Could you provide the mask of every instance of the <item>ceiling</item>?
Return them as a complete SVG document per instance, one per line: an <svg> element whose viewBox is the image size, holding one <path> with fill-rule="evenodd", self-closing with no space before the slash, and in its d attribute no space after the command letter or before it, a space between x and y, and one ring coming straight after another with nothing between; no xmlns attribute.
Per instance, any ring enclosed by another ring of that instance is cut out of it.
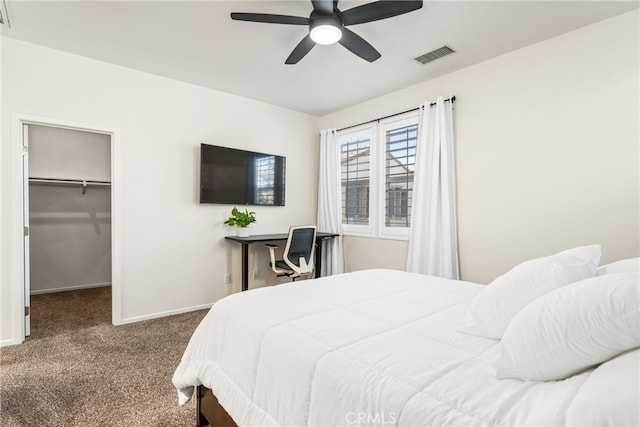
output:
<svg viewBox="0 0 640 427"><path fill-rule="evenodd" d="M423 8L405 15L349 27L373 45L383 55L377 62L369 63L352 54L340 45L317 46L296 65L285 65L284 60L309 30L304 26L279 25L232 21L228 15L232 12L272 13L307 17L313 8L309 0L269 1L19 1L5 0L11 26L2 25L2 35L269 103L298 111L321 116L349 106L473 64L639 7L638 1L426 1ZM454 53L423 66L412 59L445 45L453 49ZM340 0L339 7L344 10L367 2Z"/></svg>

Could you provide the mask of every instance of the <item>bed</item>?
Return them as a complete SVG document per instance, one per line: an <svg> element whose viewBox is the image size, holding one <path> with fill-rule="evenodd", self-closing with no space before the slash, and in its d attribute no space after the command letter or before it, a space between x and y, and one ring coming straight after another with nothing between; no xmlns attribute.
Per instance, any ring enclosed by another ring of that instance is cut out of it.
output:
<svg viewBox="0 0 640 427"><path fill-rule="evenodd" d="M610 416L622 410L623 422L638 420L638 349L627 349L611 360L555 381L527 381L511 378L497 379L494 363L500 352L500 340L460 332L461 321L485 286L473 283L385 269L374 269L258 289L232 295L217 302L196 329L173 378L181 406L196 395L200 420L215 425L306 426L373 425L425 426L466 425L516 426L599 425L617 421ZM610 389L625 390L626 396L613 399ZM602 375L593 375L609 365L614 366Z"/></svg>

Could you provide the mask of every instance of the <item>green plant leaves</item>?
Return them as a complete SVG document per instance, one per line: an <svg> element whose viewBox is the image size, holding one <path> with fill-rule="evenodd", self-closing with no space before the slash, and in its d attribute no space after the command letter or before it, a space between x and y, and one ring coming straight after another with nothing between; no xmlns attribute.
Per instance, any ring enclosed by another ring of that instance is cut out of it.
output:
<svg viewBox="0 0 640 427"><path fill-rule="evenodd" d="M255 212L250 212L245 208L244 212L237 209L237 207L234 207L231 212L231 215L224 223L230 226L246 227L252 223L257 221L255 216Z"/></svg>

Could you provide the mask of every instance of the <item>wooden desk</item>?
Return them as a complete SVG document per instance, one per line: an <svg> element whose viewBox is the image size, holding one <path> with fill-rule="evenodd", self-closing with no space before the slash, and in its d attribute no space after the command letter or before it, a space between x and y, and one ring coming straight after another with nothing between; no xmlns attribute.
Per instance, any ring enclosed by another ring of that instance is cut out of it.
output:
<svg viewBox="0 0 640 427"><path fill-rule="evenodd" d="M286 241L288 237L288 233L279 233L277 234L253 235L248 237L226 236L225 239L237 242L242 244L242 291L248 290L248 249L250 244L273 241ZM322 254L322 241L340 236L339 234L323 232L316 232L316 242L317 246L315 252L315 276L316 278L320 277Z"/></svg>

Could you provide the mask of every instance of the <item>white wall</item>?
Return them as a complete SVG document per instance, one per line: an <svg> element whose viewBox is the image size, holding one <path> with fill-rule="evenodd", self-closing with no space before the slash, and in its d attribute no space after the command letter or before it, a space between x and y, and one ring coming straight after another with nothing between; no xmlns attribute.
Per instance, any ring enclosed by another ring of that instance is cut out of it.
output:
<svg viewBox="0 0 640 427"><path fill-rule="evenodd" d="M30 290L32 294L110 285L112 269L111 226L111 193L109 188L89 186L82 196L80 185L29 184L29 214Z"/></svg>
<svg viewBox="0 0 640 427"><path fill-rule="evenodd" d="M408 109L439 96L456 95L455 118L458 194L459 246L462 278L485 284L521 261L582 244L601 243L603 248L603 262L639 255L639 169L639 51L639 14L636 10L423 83L349 108L322 118L320 127L343 127ZM345 241L346 265L349 271L378 266L405 268L406 242L347 237Z"/></svg>
<svg viewBox="0 0 640 427"><path fill-rule="evenodd" d="M111 139L109 135L48 126L29 125L28 137L29 153L29 178L80 180L111 182Z"/></svg>
<svg viewBox="0 0 640 427"><path fill-rule="evenodd" d="M122 253L121 259L122 321L128 322L209 304L240 288L240 247L224 241L226 230L222 223L232 206L198 204L198 174L199 144L204 142L287 156L287 207L254 207L258 218L253 233L283 232L292 224L315 222L318 136L315 117L255 101L19 41L4 37L2 41L2 208L2 281L1 288L2 310L0 343L13 340L13 282L19 279L19 257L11 237L14 207L12 203L12 158L16 153L10 146L9 123L14 112L119 129L119 152L114 159L121 171L122 211L121 223ZM232 273L233 286L223 284L224 273ZM260 268L261 277L268 277L266 261Z"/></svg>

